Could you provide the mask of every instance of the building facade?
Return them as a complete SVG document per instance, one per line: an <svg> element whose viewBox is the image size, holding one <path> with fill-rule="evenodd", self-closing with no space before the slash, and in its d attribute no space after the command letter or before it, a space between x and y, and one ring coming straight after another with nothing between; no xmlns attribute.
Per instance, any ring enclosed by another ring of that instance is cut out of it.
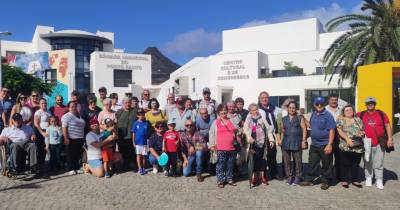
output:
<svg viewBox="0 0 400 210"><path fill-rule="evenodd" d="M331 93L337 93L340 97L342 103L354 103L354 94L348 81L338 84L338 75L334 76L332 81L328 84L321 61L326 50L334 40L345 32L335 32L329 33L325 32L320 22L315 18L301 20L251 27L228 30L222 31L222 51L214 55L194 58L170 75L170 79L160 86L159 98L163 103L168 93L173 92L177 95L186 96L195 99L202 98L202 88L210 87L213 98L220 102L226 102L239 97L243 97L247 105L251 102L257 102L258 94L262 91L267 91L270 95L271 104L280 106L285 99L290 98L296 100L302 109L311 110L311 99L317 96L327 96ZM285 62L302 69L302 72L284 69Z"/></svg>

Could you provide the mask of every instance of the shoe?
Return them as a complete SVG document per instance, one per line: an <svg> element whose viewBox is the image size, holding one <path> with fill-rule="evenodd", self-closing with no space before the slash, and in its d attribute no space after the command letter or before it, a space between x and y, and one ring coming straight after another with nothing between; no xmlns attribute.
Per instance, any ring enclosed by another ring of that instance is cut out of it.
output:
<svg viewBox="0 0 400 210"><path fill-rule="evenodd" d="M298 184L301 186L313 186L314 184L312 182L308 181L303 181Z"/></svg>
<svg viewBox="0 0 400 210"><path fill-rule="evenodd" d="M83 173L85 174L89 174L90 172L90 168L88 164L87 163L83 163L82 169L83 167Z"/></svg>
<svg viewBox="0 0 400 210"><path fill-rule="evenodd" d="M230 181L229 180L228 185L233 186L237 186L237 185L234 181Z"/></svg>
<svg viewBox="0 0 400 210"><path fill-rule="evenodd" d="M105 172L105 173L104 177L107 178L111 178L111 176L109 172Z"/></svg>
<svg viewBox="0 0 400 210"><path fill-rule="evenodd" d="M377 179L376 183L376 187L381 190L385 189L384 188L383 181L382 179Z"/></svg>
<svg viewBox="0 0 400 210"><path fill-rule="evenodd" d="M368 187L372 187L372 177L366 177L365 186Z"/></svg>
<svg viewBox="0 0 400 210"><path fill-rule="evenodd" d="M283 181L284 179L284 178L280 176L276 176L272 179L275 179L279 181Z"/></svg>
<svg viewBox="0 0 400 210"><path fill-rule="evenodd" d="M351 184L358 188L362 188L363 187L361 183L355 182L354 182Z"/></svg>
<svg viewBox="0 0 400 210"><path fill-rule="evenodd" d="M349 189L347 188L349 188L349 184L346 182L342 182L342 184L341 184L343 188Z"/></svg>
<svg viewBox="0 0 400 210"><path fill-rule="evenodd" d="M164 175L167 177L171 176L170 175L168 170L164 170Z"/></svg>
<svg viewBox="0 0 400 210"><path fill-rule="evenodd" d="M268 183L268 181L266 177L262 177L261 179L261 183L266 186L266 185L270 185Z"/></svg>
<svg viewBox="0 0 400 210"><path fill-rule="evenodd" d="M152 173L155 174L159 173L158 172L158 169L156 165L155 167L153 167Z"/></svg>
<svg viewBox="0 0 400 210"><path fill-rule="evenodd" d="M301 182L301 178L299 177L295 177L294 181L292 182L292 186L295 186L300 184Z"/></svg>
<svg viewBox="0 0 400 210"><path fill-rule="evenodd" d="M286 182L286 184L291 185L292 185L294 181L294 177L289 177Z"/></svg>
<svg viewBox="0 0 400 210"><path fill-rule="evenodd" d="M77 173L77 171L76 170L72 170L68 172L68 175L76 175Z"/></svg>
<svg viewBox="0 0 400 210"><path fill-rule="evenodd" d="M204 181L204 177L200 174L198 174L197 177L197 181L199 182L203 182Z"/></svg>
<svg viewBox="0 0 400 210"><path fill-rule="evenodd" d="M257 179L255 176L253 179L252 177L251 183L251 187L253 187L257 186Z"/></svg>
<svg viewBox="0 0 400 210"><path fill-rule="evenodd" d="M321 187L319 187L323 190L325 190L329 189L329 185L326 183L321 183Z"/></svg>
<svg viewBox="0 0 400 210"><path fill-rule="evenodd" d="M146 170L145 172L144 168L143 168L139 169L140 176L141 175L145 175L146 174Z"/></svg>

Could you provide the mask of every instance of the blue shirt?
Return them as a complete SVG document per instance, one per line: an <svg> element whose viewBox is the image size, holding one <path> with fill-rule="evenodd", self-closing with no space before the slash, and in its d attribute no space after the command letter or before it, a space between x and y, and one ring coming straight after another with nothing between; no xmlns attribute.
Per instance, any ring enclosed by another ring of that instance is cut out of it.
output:
<svg viewBox="0 0 400 210"><path fill-rule="evenodd" d="M203 120L200 116L198 116L195 122L196 124L196 130L199 131L200 135L208 142L209 138L209 131L211 126L215 119L211 114L207 120Z"/></svg>
<svg viewBox="0 0 400 210"><path fill-rule="evenodd" d="M6 115L6 118L8 118L11 111L13 105L11 101L9 100L1 100L0 103L0 125L2 126L4 125L4 121L3 123L1 116L5 111Z"/></svg>
<svg viewBox="0 0 400 210"><path fill-rule="evenodd" d="M175 126L175 130L178 131L184 131L185 129L185 122L188 120L192 120L194 123L196 115L196 111L191 109L185 109L182 115L180 114L178 109L174 109L170 114L169 112L168 119L169 119L174 121L176 125Z"/></svg>
<svg viewBox="0 0 400 210"><path fill-rule="evenodd" d="M331 129L335 129L336 127L335 121L332 115L325 109L320 113L318 113L315 111L312 113L310 121L311 127L311 138L312 142L311 145L319 147L323 147L329 143L329 133Z"/></svg>
<svg viewBox="0 0 400 210"><path fill-rule="evenodd" d="M135 139L134 140L136 145L147 145L147 141L150 129L149 124L147 121L137 121L133 123L131 130L135 135Z"/></svg>
<svg viewBox="0 0 400 210"><path fill-rule="evenodd" d="M161 154L162 152L163 136L160 136L156 133L155 133L151 135L149 139L149 148L153 148L158 154Z"/></svg>

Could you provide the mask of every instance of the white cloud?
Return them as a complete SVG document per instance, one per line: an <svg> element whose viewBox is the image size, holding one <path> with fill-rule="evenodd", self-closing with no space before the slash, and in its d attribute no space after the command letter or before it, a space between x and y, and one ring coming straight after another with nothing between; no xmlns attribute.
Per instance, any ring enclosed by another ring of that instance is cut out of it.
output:
<svg viewBox="0 0 400 210"><path fill-rule="evenodd" d="M206 32L203 28L199 28L191 31L176 35L174 39L166 43L161 49L168 54L173 55L196 56L203 56L218 52L222 46L222 38L220 32Z"/></svg>
<svg viewBox="0 0 400 210"><path fill-rule="evenodd" d="M247 22L240 26L239 28L243 28L257 26L269 24L269 22L265 20L261 20L255 19L254 20Z"/></svg>

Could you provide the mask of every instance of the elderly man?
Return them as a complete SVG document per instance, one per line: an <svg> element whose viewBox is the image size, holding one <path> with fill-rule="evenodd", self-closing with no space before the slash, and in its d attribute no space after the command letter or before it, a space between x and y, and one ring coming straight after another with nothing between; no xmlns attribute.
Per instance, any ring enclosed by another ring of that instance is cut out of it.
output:
<svg viewBox="0 0 400 210"><path fill-rule="evenodd" d="M169 116L169 119L173 119L175 121L176 125L175 130L179 132L181 132L185 130L185 124L186 120L190 120L189 119L193 121L195 120L195 111L191 109L186 109L185 106L185 100L181 99L179 99L177 103L177 108L172 111Z"/></svg>
<svg viewBox="0 0 400 210"><path fill-rule="evenodd" d="M198 102L196 107L198 111L201 108L206 108L208 112L212 117L216 118L216 109L218 105L216 101L215 100L211 98L211 92L209 88L208 87L204 87L202 92L203 94L203 99Z"/></svg>
<svg viewBox="0 0 400 210"><path fill-rule="evenodd" d="M209 114L206 108L200 108L199 110L199 114L196 119L196 130L199 131L200 135L208 142L209 136L209 132L211 125L215 119L214 117Z"/></svg>
<svg viewBox="0 0 400 210"><path fill-rule="evenodd" d="M306 186L312 186L315 179L321 176L321 189L326 191L329 187L329 183L333 177L332 173L333 171L333 162L332 147L335 135L336 124L334 120L332 115L325 109L325 101L323 97L317 97L314 101L314 106L315 110L312 114L310 119L311 131L311 145L309 151L309 169L305 175L305 180L299 185ZM322 167L320 166L320 162L322 162Z"/></svg>
<svg viewBox="0 0 400 210"><path fill-rule="evenodd" d="M0 123L0 132L2 131L4 127L8 127L9 125L9 119L11 111L13 105L11 101L9 99L9 91L7 88L3 87L2 89L1 87L0 98L0 116L1 114Z"/></svg>
<svg viewBox="0 0 400 210"><path fill-rule="evenodd" d="M107 89L103 86L98 89L99 97L96 103L96 107L97 106L102 109L103 109L104 105L103 104L103 100L107 98Z"/></svg>
<svg viewBox="0 0 400 210"><path fill-rule="evenodd" d="M132 135L131 131L132 123L136 120L137 116L137 109L131 108L131 98L125 97L122 100L123 107L116 112L117 123L118 131L118 138L117 142L119 150L121 153L124 160L124 168L127 170L130 164L135 164L134 158L133 160L134 154L133 156L134 151L132 143Z"/></svg>
<svg viewBox="0 0 400 210"><path fill-rule="evenodd" d="M13 126L5 128L2 132L0 136L0 142L11 142L11 150L13 158L13 165L17 172L21 172L23 170L25 162L25 156L22 155L22 151L26 152L29 156L29 160L30 166L32 172L37 173L37 148L35 144L36 137L33 130L31 126L23 124L22 115L16 112L12 117L14 124Z"/></svg>
<svg viewBox="0 0 400 210"><path fill-rule="evenodd" d="M150 91L146 89L144 90L143 91L142 95L142 99L139 103L139 108L143 108L146 112L149 110L149 106L147 105L149 105L150 95Z"/></svg>
<svg viewBox="0 0 400 210"><path fill-rule="evenodd" d="M206 144L207 143L197 130L196 132L193 121L189 119L185 121L185 131L180 133L181 147L183 151L182 152L184 159L188 159L187 164L183 166L183 175L187 177L191 174L193 169L194 163L196 163L196 174L198 182L203 182L204 178L202 177L203 163L203 159L204 153L207 149Z"/></svg>
<svg viewBox="0 0 400 210"><path fill-rule="evenodd" d="M165 111L168 117L169 117L170 113L174 111L176 108L175 97L173 93L169 93L167 99L167 103L164 108Z"/></svg>

